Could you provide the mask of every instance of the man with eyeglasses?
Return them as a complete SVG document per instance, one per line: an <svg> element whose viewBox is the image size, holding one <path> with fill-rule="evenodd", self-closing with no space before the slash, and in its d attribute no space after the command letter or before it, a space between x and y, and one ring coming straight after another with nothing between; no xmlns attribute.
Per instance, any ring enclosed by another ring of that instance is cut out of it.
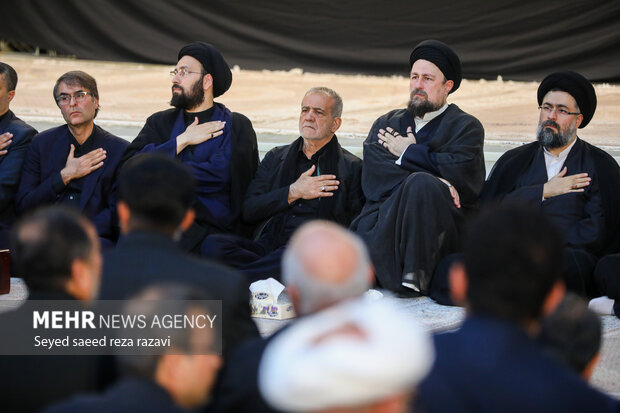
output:
<svg viewBox="0 0 620 413"><path fill-rule="evenodd" d="M118 236L118 230L113 193L113 185L117 175L121 158L128 144L127 141L111 134L95 124L94 120L100 108L97 84L93 77L82 71L70 71L59 77L53 89L53 95L66 124L40 133L34 137L25 159L17 195L17 205L18 213L33 209L42 205L63 204L79 210L95 224L103 246L112 246Z"/></svg>
<svg viewBox="0 0 620 413"><path fill-rule="evenodd" d="M22 167L28 148L33 136L37 133L35 129L18 118L9 108L11 102L14 97L18 79L16 71L8 64L0 62L0 249L8 249L10 229L15 219L15 198Z"/></svg>
<svg viewBox="0 0 620 413"><path fill-rule="evenodd" d="M618 192L620 185L620 170L615 160L604 151L580 139L577 135L577 130L585 127L592 119L597 103L595 91L591 83L579 73L568 71L551 73L540 84L537 95L540 112L537 134L537 141L508 151L496 163L486 183L481 197L484 203L510 201L524 202L540 208L561 228L564 238L564 280L568 288L584 296L599 295L591 275L599 257L608 252L616 250L620 244L620 199Z"/></svg>
<svg viewBox="0 0 620 413"><path fill-rule="evenodd" d="M202 42L196 42L185 46L179 51L177 64L172 73L172 97L170 103L174 108L155 113L148 118L145 125L124 155L124 162L136 153L162 152L180 160L189 167L196 180L197 188L195 205L196 217L194 224L184 232L180 242L184 250L199 253L202 242L207 235L214 233L234 233L240 235L251 235L252 228L241 222L241 209L245 193L258 165L258 152L255 132L249 119L241 114L232 112L224 105L213 100L228 91L232 81L232 73L220 52L212 45Z"/></svg>

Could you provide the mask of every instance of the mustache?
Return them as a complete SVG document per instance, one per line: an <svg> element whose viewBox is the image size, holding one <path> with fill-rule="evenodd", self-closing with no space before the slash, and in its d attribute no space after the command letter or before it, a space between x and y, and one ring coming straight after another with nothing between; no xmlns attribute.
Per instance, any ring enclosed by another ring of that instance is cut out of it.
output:
<svg viewBox="0 0 620 413"><path fill-rule="evenodd" d="M174 92L176 88L177 89L180 89L181 92L184 92L184 90L182 86L178 85L174 85L171 87L171 91Z"/></svg>
<svg viewBox="0 0 620 413"><path fill-rule="evenodd" d="M423 95L424 97L428 97L426 92L425 92L422 90L418 89L414 89L410 94L410 98L413 99L414 97L414 95L419 94Z"/></svg>
<svg viewBox="0 0 620 413"><path fill-rule="evenodd" d="M551 120L546 120L546 121L542 123L541 128L543 128L547 126L551 126L557 129L558 131L560 128L559 126L555 121Z"/></svg>

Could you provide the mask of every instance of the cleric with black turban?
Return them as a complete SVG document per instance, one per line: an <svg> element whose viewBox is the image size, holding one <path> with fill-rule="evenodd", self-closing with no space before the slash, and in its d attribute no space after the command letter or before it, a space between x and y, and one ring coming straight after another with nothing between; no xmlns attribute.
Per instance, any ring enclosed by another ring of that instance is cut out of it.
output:
<svg viewBox="0 0 620 413"><path fill-rule="evenodd" d="M362 186L366 200L363 210L351 226L368 243L378 282L383 288L408 296L431 293L431 281L438 263L446 256L456 251L460 243L460 231L465 217L476 209L478 196L483 184L485 175L483 149L484 131L480 122L454 104L447 102L448 96L460 87L462 78L461 62L456 53L447 45L437 40L426 40L416 45L409 57L409 102L406 108L392 110L375 121L364 144Z"/></svg>
<svg viewBox="0 0 620 413"><path fill-rule="evenodd" d="M496 163L485 185L481 198L483 203L510 201L524 202L544 211L563 233L565 250L563 276L566 287L584 296L594 296L608 289L605 282L594 282L593 271L599 258L609 252L617 251L620 246L620 216L617 211L620 207L620 170L615 160L604 151L577 136L577 129L585 127L592 120L597 104L595 89L583 75L572 71L559 71L551 74L544 78L537 91L537 100L540 111L536 141L507 151Z"/></svg>
<svg viewBox="0 0 620 413"><path fill-rule="evenodd" d="M170 104L173 108L155 113L148 118L144 127L130 145L125 155L125 160L137 153L159 152L167 154L185 164L191 171L196 181L196 201L193 206L197 217L189 228L174 228L175 232L181 234L180 245L185 250L199 254L204 240L209 234L218 233L250 234L253 229L241 221L241 209L247 188L255 173L258 162L258 154L256 136L250 120L242 114L233 112L223 104L214 100L225 93L232 85L232 72L219 50L212 45L204 42L195 42L181 47L175 68L171 72L171 97Z"/></svg>

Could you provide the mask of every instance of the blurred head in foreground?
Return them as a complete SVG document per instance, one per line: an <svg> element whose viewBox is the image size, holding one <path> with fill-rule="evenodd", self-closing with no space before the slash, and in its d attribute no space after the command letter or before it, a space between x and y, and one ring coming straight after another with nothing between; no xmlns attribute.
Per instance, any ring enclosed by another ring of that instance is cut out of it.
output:
<svg viewBox="0 0 620 413"><path fill-rule="evenodd" d="M259 367L259 389L265 400L277 409L287 411L312 412L402 412L407 410L417 384L429 371L434 359L434 352L430 336L419 324L388 298L372 302L362 299L358 299L333 306L323 311L303 318L273 339L267 346Z"/></svg>

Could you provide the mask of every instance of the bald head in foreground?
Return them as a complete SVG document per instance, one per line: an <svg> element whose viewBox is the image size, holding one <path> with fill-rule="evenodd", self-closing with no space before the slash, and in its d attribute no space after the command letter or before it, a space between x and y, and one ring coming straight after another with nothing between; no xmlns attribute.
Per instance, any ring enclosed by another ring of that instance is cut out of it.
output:
<svg viewBox="0 0 620 413"><path fill-rule="evenodd" d="M324 221L313 221L301 227L292 238L283 257L283 280L298 315L310 314L347 299L359 296L369 289L373 280L373 272L366 248L360 238L340 226Z"/></svg>
<svg viewBox="0 0 620 413"><path fill-rule="evenodd" d="M316 220L305 224L295 232L288 245L282 261L283 280L296 311L300 319L343 302L358 298L371 287L373 280L373 272L366 248L360 238L346 229L332 222ZM266 345L289 327L285 327L267 338L251 340L238 348L227 361L221 377L219 398L215 402L215 411L233 411L272 412L277 411L267 404L258 390L258 369ZM291 324L296 324L298 320L293 320Z"/></svg>

